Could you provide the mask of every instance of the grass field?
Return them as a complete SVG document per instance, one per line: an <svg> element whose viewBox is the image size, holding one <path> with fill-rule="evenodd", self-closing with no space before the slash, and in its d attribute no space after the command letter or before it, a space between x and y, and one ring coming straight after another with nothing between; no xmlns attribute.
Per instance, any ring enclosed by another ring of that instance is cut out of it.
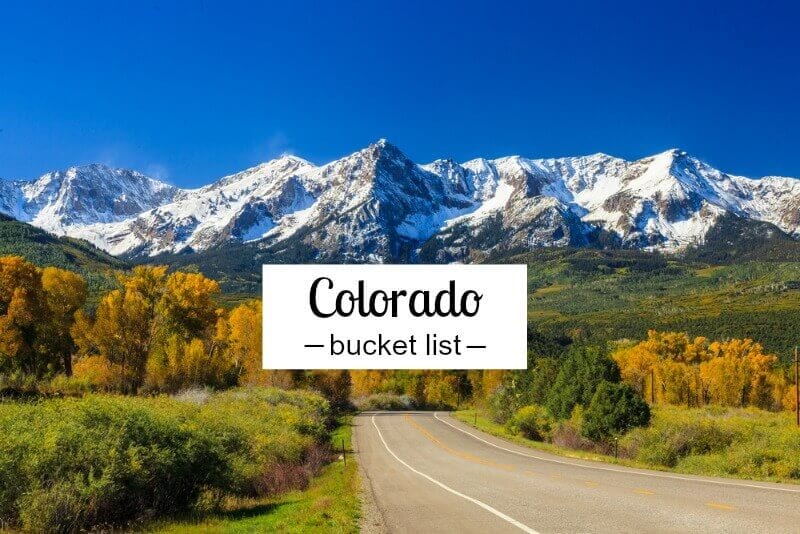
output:
<svg viewBox="0 0 800 534"><path fill-rule="evenodd" d="M619 439L619 457L594 451L569 448L551 443L533 441L512 433L505 426L492 422L483 411L465 410L454 412L456 418L483 431L522 445L569 457L608 462L635 467L702 475L781 482L800 483L800 430L794 424L793 414L786 412L774 413L756 409L721 408L715 407L686 409L682 407L656 406L653 410L653 418L649 427L633 430Z"/></svg>
<svg viewBox="0 0 800 534"><path fill-rule="evenodd" d="M256 499L232 499L225 503L223 511L201 518L156 526L150 531L165 534L178 534L199 532L214 533L258 533L265 532L288 533L314 532L327 533L357 533L360 508L358 493L360 484L355 461L348 455L345 464L341 458L331 464L303 491L295 491L272 498ZM340 450L343 445L348 453L352 452L351 447L352 428L349 417L343 419L331 438L334 449Z"/></svg>

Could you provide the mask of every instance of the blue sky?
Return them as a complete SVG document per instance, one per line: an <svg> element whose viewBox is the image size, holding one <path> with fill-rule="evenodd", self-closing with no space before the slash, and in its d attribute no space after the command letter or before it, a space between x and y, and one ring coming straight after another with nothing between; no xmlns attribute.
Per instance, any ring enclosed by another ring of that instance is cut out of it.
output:
<svg viewBox="0 0 800 534"><path fill-rule="evenodd" d="M538 158L604 152L632 159L678 146L729 172L751 175L777 174L800 176L800 49L798 8L791 3L721 2L717 3L444 1L302 2L191 2L142 0L135 2L3 2L0 11L0 177L29 179L50 170L95 161L142 170L182 186L196 186L288 151L321 163L340 157L385 136L420 163L444 156L459 160L517 154Z"/></svg>

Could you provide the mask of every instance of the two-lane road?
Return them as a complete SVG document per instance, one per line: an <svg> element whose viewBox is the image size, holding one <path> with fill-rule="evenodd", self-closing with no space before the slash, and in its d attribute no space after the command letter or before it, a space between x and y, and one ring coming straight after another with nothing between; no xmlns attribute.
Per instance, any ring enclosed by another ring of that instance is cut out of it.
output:
<svg viewBox="0 0 800 534"><path fill-rule="evenodd" d="M387 529L391 532L626 532L800 532L800 486L710 478L642 470L561 457L518 446L480 432L441 412L380 413L363 414L356 418L356 447L367 485Z"/></svg>

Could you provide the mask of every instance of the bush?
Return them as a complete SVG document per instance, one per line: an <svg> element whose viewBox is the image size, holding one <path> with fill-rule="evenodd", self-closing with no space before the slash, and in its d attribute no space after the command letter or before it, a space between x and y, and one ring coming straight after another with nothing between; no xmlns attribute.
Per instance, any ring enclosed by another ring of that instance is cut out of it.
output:
<svg viewBox="0 0 800 534"><path fill-rule="evenodd" d="M326 436L328 403L315 394L264 389L233 390L211 396L201 404L162 397L153 399L90 395L80 399L56 399L24 403L0 402L0 521L26 530L72 532L107 526L123 526L155 517L189 511L205 492L251 495L262 493L263 480L284 465L304 465L313 448Z"/></svg>
<svg viewBox="0 0 800 534"><path fill-rule="evenodd" d="M634 451L637 458L648 463L674 468L685 457L719 453L725 451L738 440L743 438L746 427L741 423L735 423L726 419L723 414L717 413L719 409L715 408L683 413L684 409L678 408L664 412L671 415L668 419L657 420L650 428L633 431L626 439L628 447Z"/></svg>
<svg viewBox="0 0 800 534"><path fill-rule="evenodd" d="M584 421L581 431L583 436L596 441L602 440L614 435L619 435L635 427L646 426L650 420L650 409L646 402L641 399L629 385L621 383L613 384L605 381L600 383L588 407L584 413Z"/></svg>
<svg viewBox="0 0 800 534"><path fill-rule="evenodd" d="M130 399L88 397L83 400L49 401L14 407L3 406L0 428L5 436L0 443L0 455L16 458L18 463L16 489L4 488L3 495L8 500L0 508L6 510L20 510L20 517L3 517L6 521L19 522L26 530L71 532L99 524L122 524L135 519L186 509L195 501L204 486L223 486L225 473L221 447L202 431L185 427L186 414L155 410L142 402Z"/></svg>
<svg viewBox="0 0 800 534"><path fill-rule="evenodd" d="M548 357L532 357L529 351L529 369L524 371L513 371L507 374L503 384L494 390L488 399L488 408L492 418L496 422L502 424L508 423L516 412L524 406L533 405L544 405L558 373L559 367L558 361L554 358Z"/></svg>
<svg viewBox="0 0 800 534"><path fill-rule="evenodd" d="M362 411L397 411L410 410L415 408L415 404L410 397L403 395L399 395L388 393L378 393L356 400L355 404L358 409Z"/></svg>
<svg viewBox="0 0 800 534"><path fill-rule="evenodd" d="M554 422L552 418L545 408L537 405L530 405L519 409L509 421L508 426L512 432L520 434L528 439L541 441L545 441L550 435Z"/></svg>
<svg viewBox="0 0 800 534"><path fill-rule="evenodd" d="M74 378L84 380L96 391L110 391L120 387L123 374L120 367L111 363L105 357L96 355L86 357L79 360L74 364L73 373Z"/></svg>
<svg viewBox="0 0 800 534"><path fill-rule="evenodd" d="M595 450L596 446L593 442L583 437L581 431L583 423L583 408L578 405L573 410L571 417L556 424L551 435L551 442L560 447L581 450Z"/></svg>

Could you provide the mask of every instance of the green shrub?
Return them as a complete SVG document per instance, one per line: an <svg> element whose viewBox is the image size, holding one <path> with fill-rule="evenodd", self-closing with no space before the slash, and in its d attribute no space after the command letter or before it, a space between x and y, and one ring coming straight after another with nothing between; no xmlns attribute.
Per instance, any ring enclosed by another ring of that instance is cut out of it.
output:
<svg viewBox="0 0 800 534"><path fill-rule="evenodd" d="M635 430L626 437L625 446L633 451L636 458L648 463L670 467L675 467L685 458L692 456L707 456L726 451L739 440L751 440L746 435L750 432L748 428L754 426L754 422L746 423L741 420L733 420L726 416L727 410L716 407L711 407L700 410L686 410L682 408L665 409L661 407L658 412L659 416L649 428Z"/></svg>
<svg viewBox="0 0 800 534"><path fill-rule="evenodd" d="M494 422L501 424L505 424L509 422L515 413L522 405L520 398L516 390L508 385L502 385L496 389L488 399L488 409Z"/></svg>
<svg viewBox="0 0 800 534"><path fill-rule="evenodd" d="M326 435L328 403L315 394L254 388L214 394L199 403L163 397L151 399L90 395L80 399L53 399L26 403L0 402L0 520L25 530L71 532L106 526L121 526L155 517L189 511L205 492L251 495L259 493L262 480L283 465L302 465L307 455Z"/></svg>
<svg viewBox="0 0 800 534"><path fill-rule="evenodd" d="M531 349L531 335L529 331L529 369L522 371L511 371L505 378L504 383L491 394L488 400L487 407L494 421L501 424L506 424L520 408L529 405L544 405L559 371L559 365L558 360L552 357L535 356ZM549 347L541 339L539 344L545 348Z"/></svg>
<svg viewBox="0 0 800 534"><path fill-rule="evenodd" d="M612 384L604 381L599 384L593 397L583 416L584 420L581 430L583 436L596 441L602 440L612 436L621 434L635 427L646 426L650 420L650 409L646 402L641 399L631 387L623 383Z"/></svg>
<svg viewBox="0 0 800 534"><path fill-rule="evenodd" d="M542 441L544 441L548 439L552 430L554 422L552 418L545 408L537 405L529 405L519 409L509 421L508 426L510 431L520 434L528 439Z"/></svg>

